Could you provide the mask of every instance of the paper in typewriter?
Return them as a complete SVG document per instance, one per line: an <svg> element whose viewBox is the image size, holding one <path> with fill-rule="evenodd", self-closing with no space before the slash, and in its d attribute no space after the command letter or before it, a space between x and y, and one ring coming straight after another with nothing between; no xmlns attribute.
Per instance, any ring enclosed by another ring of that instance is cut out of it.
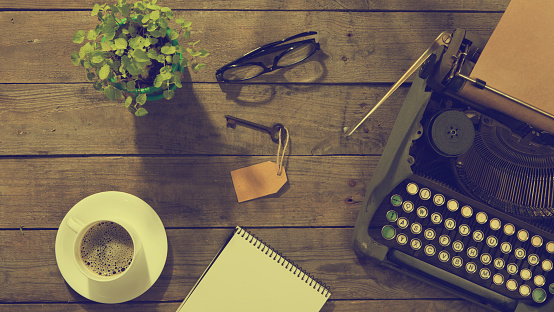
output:
<svg viewBox="0 0 554 312"><path fill-rule="evenodd" d="M181 305L177 312L211 312L216 311L239 312L316 312L320 310L330 295L329 291L306 273L287 261L274 251L240 227L237 228L229 241L215 258Z"/></svg>
<svg viewBox="0 0 554 312"><path fill-rule="evenodd" d="M512 0L487 43L471 74L472 77L482 79L490 86L538 108L550 114L554 114L554 1L550 0Z"/></svg>

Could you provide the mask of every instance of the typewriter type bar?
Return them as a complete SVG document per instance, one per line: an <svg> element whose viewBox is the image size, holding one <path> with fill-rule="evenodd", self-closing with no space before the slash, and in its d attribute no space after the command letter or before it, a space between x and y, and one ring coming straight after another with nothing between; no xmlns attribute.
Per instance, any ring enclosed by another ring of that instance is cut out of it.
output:
<svg viewBox="0 0 554 312"><path fill-rule="evenodd" d="M493 311L541 312L554 311L554 187L554 137L547 132L554 133L554 117L489 90L477 80L471 82L471 72L485 44L482 38L458 29L451 34L448 44L438 47L422 66L409 91L370 183L355 226L353 246L359 256L375 258L386 266L446 290ZM499 103L490 103L491 96Z"/></svg>

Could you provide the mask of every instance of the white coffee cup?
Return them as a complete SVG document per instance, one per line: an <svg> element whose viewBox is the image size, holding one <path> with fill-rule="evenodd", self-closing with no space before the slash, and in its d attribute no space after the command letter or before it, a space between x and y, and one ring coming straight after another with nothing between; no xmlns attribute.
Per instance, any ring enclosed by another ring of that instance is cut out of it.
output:
<svg viewBox="0 0 554 312"><path fill-rule="evenodd" d="M134 228L125 222L126 221L110 218L101 220L97 220L86 223L76 217L70 216L67 220L67 226L77 234L74 240L74 246L73 250L74 256L74 261L81 273L91 280L99 282L106 282L113 281L120 278L129 272L134 267L135 261L139 257L142 252L142 245L139 237ZM132 240L133 246L133 254L131 262L125 269L125 270L109 276L95 274L84 262L81 255L81 245L84 237L91 228L98 225L103 222L112 222L122 227L128 233Z"/></svg>

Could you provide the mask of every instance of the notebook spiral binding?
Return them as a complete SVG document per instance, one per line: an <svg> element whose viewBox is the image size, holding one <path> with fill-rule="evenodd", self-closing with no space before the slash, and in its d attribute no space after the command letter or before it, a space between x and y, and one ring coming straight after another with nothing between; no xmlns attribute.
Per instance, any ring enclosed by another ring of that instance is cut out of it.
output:
<svg viewBox="0 0 554 312"><path fill-rule="evenodd" d="M280 264L290 271L315 290L320 293L326 297L329 297L330 293L330 288L325 284L308 273L299 266L292 261L288 259L252 234L241 228L237 228L235 231L239 235L252 244L271 258L273 256L273 260L277 260L277 263Z"/></svg>

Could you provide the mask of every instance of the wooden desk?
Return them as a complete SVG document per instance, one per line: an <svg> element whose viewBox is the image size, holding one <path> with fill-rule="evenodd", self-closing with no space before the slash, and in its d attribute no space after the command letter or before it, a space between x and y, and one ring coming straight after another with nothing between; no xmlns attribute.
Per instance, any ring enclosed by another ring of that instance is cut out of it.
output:
<svg viewBox="0 0 554 312"><path fill-rule="evenodd" d="M0 311L175 311L236 224L247 228L330 286L334 294L321 311L482 311L478 307L378 265L375 261L357 259L351 247L352 230L365 192L409 85L403 86L349 141L341 138L342 127L354 125L442 31L461 27L486 36L491 34L509 0L433 1L294 0L272 1L246 0L208 1L159 1L175 10L177 16L193 22L193 37L211 52L206 69L197 74L192 72L173 100L148 103L149 116L135 119L120 103L109 102L88 83L83 70L72 65L69 55L79 47L71 41L76 30L92 28L96 20L89 15L94 1L16 1L0 0L0 130ZM117 305L101 305L83 298L66 284L56 264L54 246L58 225L72 206L86 196L111 189L137 195L152 206L165 224L169 243L168 259L161 276L151 289L131 302ZM322 50L304 64L268 75L239 86L219 85L214 78L215 69L260 45L309 30L318 31ZM266 134L245 128L226 128L225 113L269 125L278 121L288 126L292 138L286 164L289 183L275 196L237 204L229 171L275 158L277 147Z"/></svg>

